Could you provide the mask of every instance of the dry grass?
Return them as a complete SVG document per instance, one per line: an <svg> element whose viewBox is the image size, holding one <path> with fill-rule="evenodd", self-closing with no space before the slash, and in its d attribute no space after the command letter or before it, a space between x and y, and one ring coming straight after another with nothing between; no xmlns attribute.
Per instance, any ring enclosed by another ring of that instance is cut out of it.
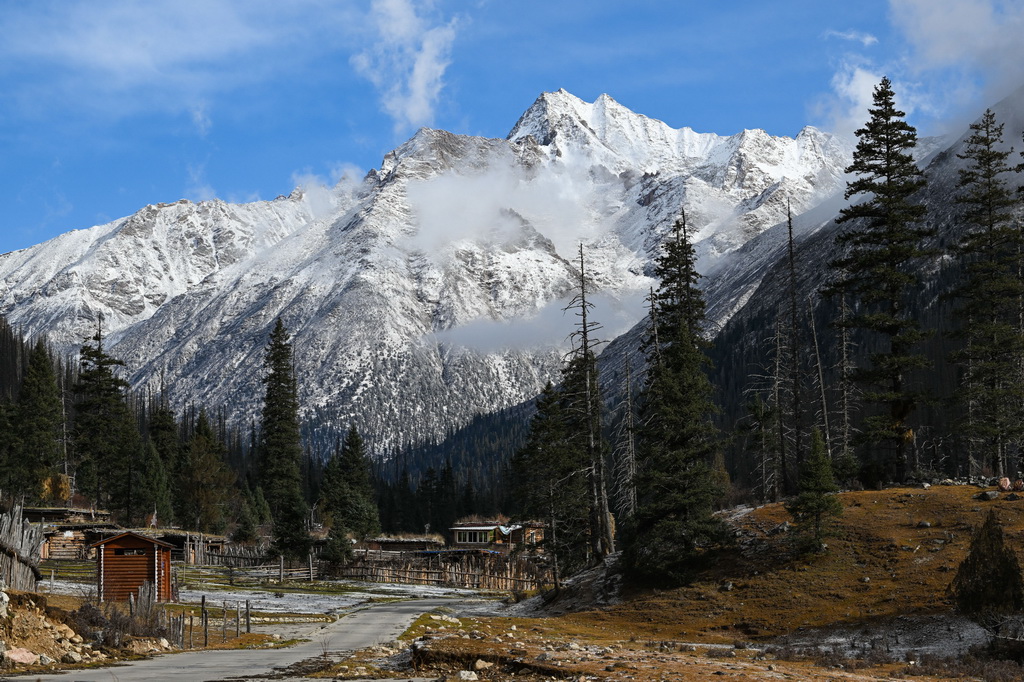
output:
<svg viewBox="0 0 1024 682"><path fill-rule="evenodd" d="M509 659L508 651L518 640L529 653L520 660L534 660L539 651L571 640L590 647L611 647L613 651L561 664L560 668L610 678L654 679L668 673L692 680L720 669L742 679L771 678L767 665L796 679L864 679L906 674L906 663L889 663L855 673L821 667L822 661L761 661L754 651L738 649L727 658L699 645L696 651L680 651L681 643L758 645L779 636L811 628L840 624L883 622L903 615L948 612L952 607L946 591L967 551L973 533L990 508L996 508L1009 544L1024 555L1024 500L982 502L972 498L980 489L968 486L932 487L842 493L844 514L824 554L797 555L788 534L771 532L790 517L779 504L761 507L735 521L742 538L737 548L725 553L690 586L667 591L633 590L618 606L552 618L515 619L492 618L467 626L487 633L486 640L444 639L430 644L439 662Z"/></svg>

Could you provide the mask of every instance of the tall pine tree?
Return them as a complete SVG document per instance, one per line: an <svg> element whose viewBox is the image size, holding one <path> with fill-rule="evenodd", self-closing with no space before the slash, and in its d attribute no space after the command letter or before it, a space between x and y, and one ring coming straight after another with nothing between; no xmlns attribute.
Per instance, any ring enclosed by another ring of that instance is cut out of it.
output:
<svg viewBox="0 0 1024 682"><path fill-rule="evenodd" d="M293 354L289 334L279 318L271 334L265 357L266 376L264 380L266 392L260 427L259 454L259 481L270 510L273 526L275 551L290 558L301 558L308 552L310 541L306 527L307 505L302 493L301 461L302 451L298 409L298 393L293 364Z"/></svg>
<svg viewBox="0 0 1024 682"><path fill-rule="evenodd" d="M102 332L98 330L91 344L85 344L81 350L79 375L75 390L74 450L77 461L77 488L91 497L96 505L105 506L116 512L124 523L131 523L141 510L132 496L139 449L139 434L135 419L126 402L124 393L128 383L115 374L115 368L124 364L104 351Z"/></svg>
<svg viewBox="0 0 1024 682"><path fill-rule="evenodd" d="M953 355L962 368L962 385L958 396L966 408L961 431L966 435L971 461L984 454L989 461L985 462L999 477L1017 471L1007 460L1024 433L1024 383L1019 379L1024 355L1024 339L1020 325L1020 302L1024 294L1020 273L1022 253L1024 246L1020 229L1013 222L1013 210L1016 200L1006 178L1012 169L1007 162L1013 150L1002 147L1003 126L989 109L981 118L970 126L971 134L960 157L968 164L959 170L959 194L957 198L967 229L955 250L964 260L966 279L956 292L963 302L960 312L965 347Z"/></svg>
<svg viewBox="0 0 1024 682"><path fill-rule="evenodd" d="M628 574L637 583L677 584L686 580L700 555L726 539L725 525L713 516L714 506L724 493L714 466L720 446L718 433L711 420L716 408L712 400L712 388L706 372L708 366L701 326L705 313L703 296L697 285L699 279L684 213L674 225L654 271L661 282L653 301L652 327L645 343L649 363L648 374L640 402L640 422L637 441L637 508L626 534L624 557Z"/></svg>
<svg viewBox="0 0 1024 682"><path fill-rule="evenodd" d="M351 425L343 441L325 467L321 489L322 508L332 517L332 535L336 527L352 533L358 538L365 538L380 532L380 520L372 482L370 464L363 441L355 427Z"/></svg>
<svg viewBox="0 0 1024 682"><path fill-rule="evenodd" d="M860 197L864 200L844 208L836 222L849 225L836 239L846 249L845 255L831 264L840 273L831 290L848 292L858 303L846 324L879 337L883 349L870 355L869 365L858 368L854 377L865 385L864 399L878 408L865 419L862 431L866 443L888 446L888 457L873 457L877 476L886 474L900 481L908 474L907 451L914 434L909 420L922 396L911 388L909 373L929 364L916 347L926 336L908 309L906 297L919 278L908 265L927 254L921 243L932 231L922 224L926 209L913 198L927 184L910 153L916 145L916 130L904 120L905 113L895 108L895 94L887 77L874 90L869 122L855 133L859 139L847 173L855 176L847 185L845 198Z"/></svg>
<svg viewBox="0 0 1024 682"><path fill-rule="evenodd" d="M587 464L584 451L570 444L562 394L549 382L536 402L536 412L531 421L528 441L513 455L511 476L517 517L526 520L543 520L547 528L543 543L545 550L552 559L556 582L586 566L589 555L589 518Z"/></svg>
<svg viewBox="0 0 1024 682"><path fill-rule="evenodd" d="M53 360L44 340L40 337L31 351L18 400L17 439L17 469L20 473L19 480L9 490L20 490L31 500L55 501L60 498L60 492L65 486L58 484L59 476L66 474L64 440L64 421L62 399Z"/></svg>

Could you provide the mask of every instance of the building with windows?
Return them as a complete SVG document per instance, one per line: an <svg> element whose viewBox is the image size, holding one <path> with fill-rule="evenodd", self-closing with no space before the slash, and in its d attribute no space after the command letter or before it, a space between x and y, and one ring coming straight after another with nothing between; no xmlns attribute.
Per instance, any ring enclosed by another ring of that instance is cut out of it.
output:
<svg viewBox="0 0 1024 682"><path fill-rule="evenodd" d="M476 549L494 551L506 554L516 551L537 552L544 537L544 525L536 522L526 522L519 524L505 524L487 521L457 523L450 528L453 549Z"/></svg>

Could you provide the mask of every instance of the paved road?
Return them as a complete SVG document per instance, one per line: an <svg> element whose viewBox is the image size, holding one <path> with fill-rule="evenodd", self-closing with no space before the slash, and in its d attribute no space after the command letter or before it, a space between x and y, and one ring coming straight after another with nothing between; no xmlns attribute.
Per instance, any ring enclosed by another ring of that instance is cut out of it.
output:
<svg viewBox="0 0 1024 682"><path fill-rule="evenodd" d="M311 625L306 636L311 640L284 649L218 650L159 655L153 658L101 669L76 670L65 673L2 679L41 680L61 682L157 682L163 680L202 682L217 680L247 680L322 654L325 644L332 653L346 652L392 641L403 632L418 615L439 606L453 604L449 599L425 599L376 605L348 615L327 626Z"/></svg>

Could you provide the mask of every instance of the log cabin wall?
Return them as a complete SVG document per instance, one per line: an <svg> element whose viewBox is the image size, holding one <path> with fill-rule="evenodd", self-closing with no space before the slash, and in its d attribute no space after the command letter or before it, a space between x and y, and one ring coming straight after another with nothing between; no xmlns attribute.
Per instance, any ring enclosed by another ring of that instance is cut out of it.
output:
<svg viewBox="0 0 1024 682"><path fill-rule="evenodd" d="M170 601L171 595L170 545L132 533L126 533L97 543L98 594L101 601L127 601L130 595L137 595L139 587L148 582L157 585L157 601Z"/></svg>

